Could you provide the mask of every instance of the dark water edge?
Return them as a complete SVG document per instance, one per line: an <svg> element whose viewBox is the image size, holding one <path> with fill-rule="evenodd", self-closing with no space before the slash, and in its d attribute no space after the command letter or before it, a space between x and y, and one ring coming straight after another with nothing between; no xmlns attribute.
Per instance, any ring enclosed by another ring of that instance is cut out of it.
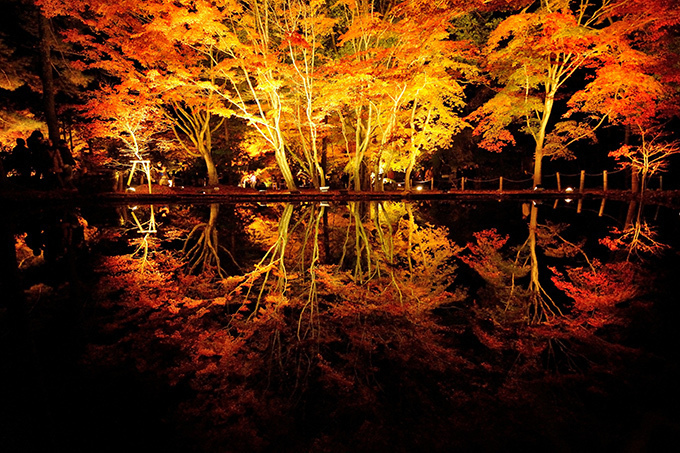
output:
<svg viewBox="0 0 680 453"><path fill-rule="evenodd" d="M627 342L641 354L622 353L617 370L599 370L591 376L558 374L521 383L524 390L534 389L530 399L525 392L502 387L503 376L495 372L461 370L459 376L420 376L423 387L445 382L458 387L450 400L436 400L438 393L400 391L400 370L386 369L384 382L393 384L382 389L382 396L400 400L378 414L365 409L329 416L336 397L322 392L309 393L297 406L300 410L274 424L259 427L257 447L248 446L246 432L241 439L222 438L207 446L195 439L212 436L209 420L187 422L177 413L177 407L195 395L187 386L172 386L162 379L140 371L131 363L112 366L82 361L87 345L102 338L89 294L97 281L91 270L91 258L87 253L77 256L69 255L50 264L37 275L23 278L71 281L59 299L27 308L19 287L19 276L12 274L12 263L3 263L1 334L0 444L4 452L78 452L161 451L165 452L240 451L480 451L669 451L680 431L680 416L675 402L680 401L680 360L675 328L680 311L677 302L678 249L673 250L656 266L658 282L657 303L632 329ZM447 314L449 326L465 322L454 315ZM478 353L479 345L469 338L471 355ZM9 244L11 229L2 234L5 246Z"/></svg>

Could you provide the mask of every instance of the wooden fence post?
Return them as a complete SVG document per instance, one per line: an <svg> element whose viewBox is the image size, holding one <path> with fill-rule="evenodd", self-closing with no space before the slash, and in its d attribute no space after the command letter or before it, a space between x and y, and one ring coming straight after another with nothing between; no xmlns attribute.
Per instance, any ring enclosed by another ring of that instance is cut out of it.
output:
<svg viewBox="0 0 680 453"><path fill-rule="evenodd" d="M662 191L663 189L663 179L662 175L659 175L659 190Z"/></svg>
<svg viewBox="0 0 680 453"><path fill-rule="evenodd" d="M582 193L584 189L585 174L585 170L581 170L580 177L580 179L579 192Z"/></svg>
<svg viewBox="0 0 680 453"><path fill-rule="evenodd" d="M561 191L561 182L560 173L558 172L556 172L557 182L557 190L560 191Z"/></svg>
<svg viewBox="0 0 680 453"><path fill-rule="evenodd" d="M604 210L605 206L605 202L606 200L604 197L601 202L601 203L598 215L600 217L602 217Z"/></svg>
<svg viewBox="0 0 680 453"><path fill-rule="evenodd" d="M605 193L608 189L608 174L607 170L604 170L603 173L603 191L605 191Z"/></svg>
<svg viewBox="0 0 680 453"><path fill-rule="evenodd" d="M464 175L461 179L461 191L464 191L465 189L465 181L466 177Z"/></svg>
<svg viewBox="0 0 680 453"><path fill-rule="evenodd" d="M501 175L499 185L499 191L502 192L503 190L503 178Z"/></svg>

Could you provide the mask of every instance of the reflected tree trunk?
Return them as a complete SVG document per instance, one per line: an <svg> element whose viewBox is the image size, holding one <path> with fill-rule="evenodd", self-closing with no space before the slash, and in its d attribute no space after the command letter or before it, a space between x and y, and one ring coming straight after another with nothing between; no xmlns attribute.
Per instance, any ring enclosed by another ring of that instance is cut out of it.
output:
<svg viewBox="0 0 680 453"><path fill-rule="evenodd" d="M224 247L219 245L217 221L219 213L219 203L210 203L210 214L207 222L200 223L194 227L185 241L182 251L185 257L187 264L187 273L191 274L195 273L212 275L210 274L215 274L222 278L226 277L226 272L222 266L220 256L220 251L226 252L234 264L239 268L238 264L230 252Z"/></svg>
<svg viewBox="0 0 680 453"><path fill-rule="evenodd" d="M375 278L379 278L383 276L389 276L401 298L401 291L395 276L393 267L394 263L394 246L393 239L394 229L388 218L384 214L384 208L382 202L372 202L368 205L364 202L351 202L347 205L350 212L350 222L347 228L345 240L343 247L343 252L338 269L342 269L346 260L353 260L353 281L358 284L365 284Z"/></svg>
<svg viewBox="0 0 680 453"><path fill-rule="evenodd" d="M559 308L541 285L539 271L539 263L537 251L537 245L538 225L537 221L538 207L536 204L532 204L530 216L529 231L529 236L522 249L528 248L530 269L529 272L530 279L529 284L529 300L527 308L528 318L530 324L538 324L542 322L550 321L562 314Z"/></svg>
<svg viewBox="0 0 680 453"><path fill-rule="evenodd" d="M277 240L269 249L264 256L255 266L254 270L247 275L242 285L246 285L248 289L245 295L243 306L249 304L251 293L257 281L261 279L255 304L251 311L250 317L255 316L258 311L268 285L269 279L274 271L277 278L275 283L269 290L270 293L276 293L282 296L287 288L288 278L285 256L286 250L290 236L290 227L293 211L293 205L289 203L285 205L277 230Z"/></svg>
<svg viewBox="0 0 680 453"><path fill-rule="evenodd" d="M622 231L618 232L618 237L609 238L608 242L614 246L613 249L623 250L626 251L626 261L631 262L634 256L644 260L644 255L657 255L663 250L668 248L668 245L658 241L658 234L654 227L648 224L643 217L644 203L640 202L631 201L628 210L624 227Z"/></svg>
<svg viewBox="0 0 680 453"><path fill-rule="evenodd" d="M350 222L347 228L345 241L343 247L343 253L340 259L339 268L343 268L346 259L350 256L354 258L353 275L355 281L360 284L372 278L374 274L373 257L372 246L369 239L369 234L364 226L363 215L365 203L359 202L349 202L348 207L350 218Z"/></svg>

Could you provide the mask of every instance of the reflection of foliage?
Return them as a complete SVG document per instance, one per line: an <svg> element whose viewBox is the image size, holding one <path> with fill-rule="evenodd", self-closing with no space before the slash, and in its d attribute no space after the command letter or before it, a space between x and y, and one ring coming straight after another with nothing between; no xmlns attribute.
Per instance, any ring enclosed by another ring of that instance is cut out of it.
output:
<svg viewBox="0 0 680 453"><path fill-rule="evenodd" d="M369 234L363 220L364 208L364 203L350 202L348 208L350 215L350 221L347 227L347 232L343 249L343 254L338 265L341 269L344 265L345 259L349 253L354 262L354 269L353 271L354 279L359 282L370 280L378 271L377 262L374 262L373 248L371 243ZM350 248L352 235L354 239L353 244L353 248ZM379 223L379 217L375 217ZM354 235L351 234L353 229Z"/></svg>
<svg viewBox="0 0 680 453"><path fill-rule="evenodd" d="M570 322L579 325L586 324L597 328L609 324L620 322L616 308L617 304L628 301L637 296L640 291L640 269L628 262L605 264L595 261L592 268L567 268L565 275L554 268L550 268L556 275L551 278L556 287L563 292L573 300L573 318Z"/></svg>
<svg viewBox="0 0 680 453"><path fill-rule="evenodd" d="M537 217L538 206L532 205L529 227L529 235L524 243L515 250L514 259L508 258L507 242L509 238L500 236L495 229L482 231L474 234L476 242L467 244L467 252L459 257L480 275L490 286L493 290L495 300L504 302L504 311L506 315L526 316L531 324L555 321L557 317L565 316L561 308L546 291L539 277L539 263L537 250L540 248L546 256L554 258L573 258L578 255L583 258L592 270L592 263L583 251L583 243L576 244L569 241L561 235L566 226L559 224L538 224ZM528 276L530 280L527 288L520 287L516 281ZM518 313L513 309L524 307L524 315Z"/></svg>
<svg viewBox="0 0 680 453"><path fill-rule="evenodd" d="M318 266L319 310L315 322L321 326L313 341L299 339L299 324L308 301L303 297L284 299L274 295L266 296L256 317L238 316L229 321L222 316L225 299L203 290L202 297L188 296L200 289L192 276L179 282L169 278L176 263L166 256L153 278L138 274L128 257L109 257L102 267L114 273L104 276L102 290L117 296L117 319L106 330L121 337L116 344L90 348L90 359L114 361L119 356L106 351L125 350L138 372L161 377L174 384L189 383L192 401L184 407L184 426L200 424L200 430L211 433L197 441L207 444L227 437L234 448L261 451L271 442L296 442L296 421L313 420L322 417L368 419L367 436L382 442L397 434L379 421L395 410L426 431L436 429L422 415L437 412L437 402L453 400L454 389L446 385L420 385L423 376L442 381L469 366L444 343L444 331L432 315L433 310L457 298L443 291L432 294L424 288L416 288L401 303L389 279L375 278L367 285L357 285L346 273L336 274L332 266ZM346 428L343 423L338 426L319 427L321 433L332 437L320 442L337 443ZM201 424L210 420L211 430ZM273 430L262 430L261 426L271 426ZM132 323L137 328L125 330Z"/></svg>
<svg viewBox="0 0 680 453"><path fill-rule="evenodd" d="M146 214L145 209L141 209L137 206L131 207L129 213L136 228L135 232L142 235L129 240L129 244L136 247L130 257L137 258L140 269L150 265L153 268L153 261L149 259L149 251L157 249L160 244L160 240L156 237L157 227L153 205L149 205L148 214ZM125 223L125 217L128 213L125 212L121 221Z"/></svg>
<svg viewBox="0 0 680 453"><path fill-rule="evenodd" d="M645 222L637 222L622 230L613 227L611 233L617 237L610 237L602 239L602 243L612 250L628 249L629 253L629 258L633 254L637 255L648 254L659 254L662 250L668 246L655 240L656 234L656 230Z"/></svg>
<svg viewBox="0 0 680 453"><path fill-rule="evenodd" d="M397 442L406 451L443 451L459 442L466 448L465 434L489 434L501 451L508 433L494 431L510 409L517 413L543 405L536 418L566 407L568 417L582 415L560 398L572 400L575 391L597 394L599 399L613 397L601 392L603 382L611 382L612 365L629 365L635 353L613 342L629 317L625 311L640 295L641 270L624 263L583 262L582 243L562 240L563 226L537 225L536 247L546 249L554 263L563 257L581 257L583 266L552 266L554 287L566 296L559 300L563 315L550 322L527 326L526 321L526 304L506 307L507 297L531 296L512 279L530 278L529 244L519 256L509 239L490 229L476 234L476 241L462 251L449 240L445 228L416 223L416 213L408 207L379 235L374 229L376 224L367 209L363 224L373 263L380 262L380 271L363 280L355 278L354 265L337 266L318 245L323 235L325 207L284 205L278 225L263 223L272 231L260 231L263 237L273 236L269 248L253 272L217 280L178 272L183 263L174 253L154 252L154 267L141 270L130 256L105 256L96 268L100 281L94 297L107 322L89 349L88 362L100 367L129 365L137 376L176 388L181 404L172 415L193 447L205 451L224 451L225 441L233 451L307 450L332 451L381 451ZM453 285L455 266L451 259L457 254L488 282L493 294L478 293L474 304L461 303L465 295ZM332 218L339 256L347 222L356 221L349 213ZM385 250L393 251L391 262L384 258ZM378 241L390 239L390 247L383 247ZM565 374L546 374L546 368Z"/></svg>
<svg viewBox="0 0 680 453"><path fill-rule="evenodd" d="M267 284L272 273L277 277L275 284L270 289L271 293L276 294L282 298L287 286L287 273L286 264L284 259L287 245L290 238L289 228L293 211L293 204L286 204L279 223L275 242L271 246L260 261L255 265L255 269L244 276L241 283L234 288L231 293L230 297L240 295L245 287L244 309L248 309L245 306L249 301L250 294L259 279L260 285L255 305L252 309L252 315L256 315L260 307L265 292L268 288Z"/></svg>
<svg viewBox="0 0 680 453"><path fill-rule="evenodd" d="M518 265L518 260L505 258L503 251L509 238L500 236L494 228L474 233L476 243L468 243L466 247L469 253L460 255L461 260L477 272L486 282L490 284L499 300L505 300L509 302L510 298L514 293L514 282L516 278L520 278L528 274L528 267Z"/></svg>
<svg viewBox="0 0 680 453"><path fill-rule="evenodd" d="M28 234L24 233L23 234L15 236L15 250L17 262L17 269L23 269L33 267L44 263L45 259L41 250L31 248L26 242Z"/></svg>
<svg viewBox="0 0 680 453"><path fill-rule="evenodd" d="M393 249L392 272L375 272L370 280L357 282L352 271L320 263L319 233L325 208L309 204L295 217L292 204L284 206L275 242L249 275L214 281L176 272L182 263L169 254L155 253L155 268L140 269L130 256L108 257L98 268L102 275L100 299L113 299L118 309L116 324L108 327L121 335L115 348L128 348L139 372L160 373L172 383L189 382L194 390L194 401L185 415L196 422L207 413L219 428L211 430L213 438L231 438L235 445L266 445L267 441L257 426L261 423L274 424L297 417L326 415L330 411L340 417L400 410L408 399L407 419L424 427L421 411L432 411L436 401L451 399L451 389L446 386L420 386L421 373L441 378L468 365L443 342L444 330L434 312L461 300L462 293L448 291L455 267L449 263L457 247L447 245L446 229L414 225L402 218L397 229L389 230L394 239L392 249L370 244L376 254ZM375 426L375 439L387 439L394 435L387 427ZM327 397L311 404L300 401L322 391ZM106 356L106 348L91 348L92 357ZM259 291L256 304L249 303L250 291ZM367 233L366 241L380 241L380 235ZM132 322L142 330L127 331L122 328ZM412 253L412 265L407 265L406 253ZM236 425L232 423L234 416L243 420ZM226 298L220 287L228 289Z"/></svg>
<svg viewBox="0 0 680 453"><path fill-rule="evenodd" d="M385 209L385 204L381 202L373 202L367 205L360 202L349 202L348 207L350 220L347 226L342 256L339 262L339 268L344 268L346 261L353 262L352 278L359 284L368 282L374 278L379 278L384 275L390 275L395 288L399 289L394 276L395 254L395 247L394 240L395 236L394 221L390 214L394 212L394 206L390 206L390 211ZM364 220L368 215L368 221Z"/></svg>
<svg viewBox="0 0 680 453"><path fill-rule="evenodd" d="M638 220L623 229L615 228L611 229L611 236L601 239L600 242L611 250L628 250L627 259L629 262L632 256L642 258L646 255L658 255L668 246L656 240L657 233L654 228L644 221Z"/></svg>
<svg viewBox="0 0 680 453"><path fill-rule="evenodd" d="M569 225L563 224L555 224L548 222L544 225L537 224L537 244L543 252L545 256L556 258L572 258L579 255L587 261L590 261L583 251L584 241L578 244L575 244L567 240L561 235L563 231L567 229Z"/></svg>
<svg viewBox="0 0 680 453"><path fill-rule="evenodd" d="M364 286L376 281L390 283L390 288L380 289L381 294L394 292L402 303L405 296L401 291L408 291L411 297L422 298L428 294L440 292L449 285L455 268L450 260L459 249L446 238L446 229L427 226L416 226L412 212L408 218L402 218L395 226L380 202L372 204L350 203L344 236L344 243L337 267L332 267L339 278L350 278L354 285ZM286 306L294 300L305 300L304 307L301 313L306 315L307 321L300 319L298 326L300 335L315 331L314 318L319 309L319 294L324 290L319 287L318 275L321 258L320 235L325 208L310 204L301 207L297 220L293 222L293 205L285 206L277 230L276 239L254 270L243 277L229 279L227 286L230 292L230 300L238 300L241 294L245 296L242 308L252 319L262 307L262 303L278 307ZM257 290L254 306L249 305L252 290ZM391 207L393 213L401 210ZM270 283L272 274L276 279ZM362 220L366 213L368 220Z"/></svg>
<svg viewBox="0 0 680 453"><path fill-rule="evenodd" d="M398 244L394 247L400 250L400 246L407 246L408 273L412 283L418 282L426 287L449 284L449 278L455 270L455 266L452 262L452 257L460 253L461 248L450 241L448 237L448 230L442 227L435 227L431 225L417 225L412 207L408 205L407 209L408 217L400 219L398 238L406 236L404 245Z"/></svg>
<svg viewBox="0 0 680 453"><path fill-rule="evenodd" d="M146 266L154 264L149 259L149 249L154 250L158 248L160 241L156 236L150 233L144 233L146 234L130 240L130 244L136 246L135 250L130 256L137 259L141 270Z"/></svg>
<svg viewBox="0 0 680 453"><path fill-rule="evenodd" d="M508 260L504 258L501 251L508 241L509 236L501 237L495 229L480 231L473 234L477 243L467 243L467 249L470 253L466 255L460 255L463 262L472 268L488 283L499 289L508 286L512 283L511 276L521 277L527 273L526 268L518 268L514 260Z"/></svg>

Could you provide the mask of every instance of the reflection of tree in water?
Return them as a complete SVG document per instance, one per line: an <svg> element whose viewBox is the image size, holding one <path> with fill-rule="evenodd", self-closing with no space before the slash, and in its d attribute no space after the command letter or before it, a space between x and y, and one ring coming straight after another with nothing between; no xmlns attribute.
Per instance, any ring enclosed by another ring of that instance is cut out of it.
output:
<svg viewBox="0 0 680 453"><path fill-rule="evenodd" d="M646 256L658 255L669 246L658 241L656 229L643 218L644 202L632 200L630 202L626 221L622 229L616 228L612 228L610 236L600 241L611 250L622 250L627 252L626 260L631 261L633 257L644 260Z"/></svg>
<svg viewBox="0 0 680 453"><path fill-rule="evenodd" d="M449 283L455 268L450 262L457 249L446 239L446 230L426 225L418 226L411 206L398 203L390 205L380 202L363 203L349 202L344 215L333 214L334 227L330 234L334 238L344 238L340 246L321 247L321 239L329 236L329 227L323 220L327 215L326 206L313 204L298 206L294 217L293 205L285 205L278 224L275 240L253 270L237 283L231 291L231 297L235 299L243 292L243 309L248 311L250 320L256 315L264 300L277 301L274 305L299 306L298 334L313 333L319 328L315 316L319 312L319 295L328 295L327 286L334 286L329 280L342 281L362 294L369 289L387 300L402 304L429 298L427 291L437 288L432 297L438 296ZM337 257L337 264L330 264L331 258L322 256L322 250Z"/></svg>
<svg viewBox="0 0 680 453"><path fill-rule="evenodd" d="M343 246L343 252L339 265L340 269L344 266L346 257L353 252L353 279L360 284L367 282L376 277L380 277L382 272L390 275L394 284L394 274L392 270L394 263L394 256L393 229L392 220L386 215L384 202L372 202L368 204L360 202L348 202L349 221L347 226L345 242ZM368 222L363 218L368 216Z"/></svg>
<svg viewBox="0 0 680 453"><path fill-rule="evenodd" d="M583 244L576 244L564 238L561 233L566 229L566 225L547 223L542 225L538 221L538 204L532 203L528 210L529 220L528 226L529 232L527 239L513 252L514 258L510 257L506 246L509 236L502 237L494 230L486 230L475 234L476 243L467 245L468 253L461 255L461 259L476 271L490 284L496 299L503 302L503 311L508 315L526 319L530 324L549 323L565 316L564 309L546 290L540 272L542 265L539 259L539 254L552 258L567 258L572 261L578 257L583 260L588 268L594 270L593 265L583 249ZM529 279L525 287L520 284L524 279Z"/></svg>
<svg viewBox="0 0 680 453"><path fill-rule="evenodd" d="M545 321L549 322L560 316L564 316L562 310L545 289L539 277L540 264L537 251L539 247L543 250L543 254L547 256L574 259L578 254L592 270L591 262L583 250L582 244L575 244L562 237L561 233L567 226L548 223L544 224L538 224L538 207L537 203L532 203L530 214L529 229L529 236L523 245L518 249L515 264L519 263L523 254L529 256L522 262L521 267L529 267L528 299L529 297L528 313L529 323L536 324Z"/></svg>
<svg viewBox="0 0 680 453"><path fill-rule="evenodd" d="M224 278L226 274L221 262L220 256L220 252L226 254L237 268L240 268L230 251L226 247L219 245L219 238L218 219L220 204L211 202L209 219L205 222L201 222L193 226L193 227L186 239L183 247L181 251L187 264L187 273L192 274L197 273L205 276L214 275Z"/></svg>
<svg viewBox="0 0 680 453"><path fill-rule="evenodd" d="M111 272L101 290L111 292L121 314L111 324L134 325L134 330L111 329L123 336L115 346L93 350L108 360L110 348L121 351L139 373L155 374L191 389L183 407L182 422L196 427L197 442L228 442L236 450L266 450L283 444L306 448L313 440L320 450L346 451L355 444L374 451L398 441L414 452L424 445L434 449L443 432L448 443L467 430L454 420L468 417L466 401L485 401L489 407L503 401L495 417L504 417L523 400L528 405L541 401L540 384L550 392L573 381L542 380L541 356L570 348L570 358L588 356L584 345L597 345L598 351L606 347L597 329L620 321L620 302L639 296L637 270L584 257L584 243L567 240L564 225L540 224L536 205L529 212L529 237L512 248L508 238L490 230L478 233L476 242L463 251L449 240L448 229L425 224L412 206L395 203L358 203L333 209L312 204L271 206L265 212L278 214L277 222L252 217L251 241L265 245L249 273L216 279L178 273L172 254L162 255L157 280L138 283L134 273L123 272L128 263L111 258L101 267ZM489 283L486 293L479 292L465 304L463 291L453 285L458 255ZM555 317L541 316L541 325L527 325L527 318L542 307L533 303L532 293L552 293ZM484 406L469 417L502 446L505 436L483 427L490 412ZM550 261L552 273L530 271ZM323 247L326 236L332 244Z"/></svg>
<svg viewBox="0 0 680 453"><path fill-rule="evenodd" d="M257 295L255 305L252 312L256 314L266 290L268 289L273 293L277 293L282 297L284 293L287 285L287 271L286 264L284 259L290 233L289 234L290 223L293 212L293 204L286 204L278 224L278 229L274 242L264 255L254 267L254 270L244 275L232 291L232 294L240 294L245 287L245 295L243 303L244 308L249 301L251 292L259 280L259 290L257 290ZM277 278L273 288L268 288L269 279L274 271Z"/></svg>
<svg viewBox="0 0 680 453"><path fill-rule="evenodd" d="M138 206L134 206L129 209L129 213L132 220L136 228L135 232L141 235L129 241L136 248L131 255L134 258L138 259L140 270L149 265L149 251L157 248L160 242L156 236L157 228L155 213L153 205L149 205L148 210L139 208Z"/></svg>

